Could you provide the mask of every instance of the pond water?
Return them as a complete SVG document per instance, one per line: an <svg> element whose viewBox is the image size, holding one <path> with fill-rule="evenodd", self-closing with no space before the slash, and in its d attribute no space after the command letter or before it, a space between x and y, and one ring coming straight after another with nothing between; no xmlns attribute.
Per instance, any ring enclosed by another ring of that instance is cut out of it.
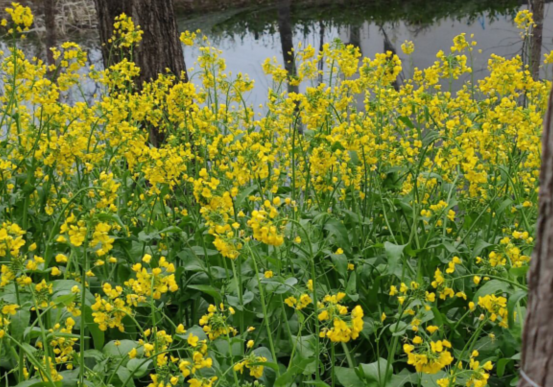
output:
<svg viewBox="0 0 553 387"><path fill-rule="evenodd" d="M259 6L250 8L207 13L202 15L178 15L177 19L180 31L201 29L215 47L220 48L227 63L227 70L233 74L240 72L249 74L256 86L247 96L248 102L257 105L265 101L270 80L262 71L261 65L267 57L275 57L280 63L284 63L283 52L293 45L311 45L316 48L337 38L360 47L363 56L372 57L377 53L392 50L402 59L404 70L400 78L408 77L412 72L412 67L425 68L432 64L439 49L448 52L455 36L463 32L473 35L481 52L475 51L473 61L474 79L483 78L487 73L487 63L491 53L507 57L522 53L523 45L513 20L518 10L528 8L517 0L341 0L320 4L321 0L311 0L309 4L287 0L279 0L278 6ZM69 37L85 47L89 54L90 62L98 68L103 66L96 29L85 33ZM553 50L553 3L545 3L542 55ZM23 49L31 56L44 57L44 48L40 35L38 39L28 39ZM185 58L187 67L195 67L194 62L198 55L198 47L185 47ZM399 48L406 39L413 41L416 48L410 60ZM95 84L82 85L88 99L97 91ZM543 67L540 76L551 78L553 70ZM457 89L464 78L452 84L452 89Z"/></svg>
<svg viewBox="0 0 553 387"><path fill-rule="evenodd" d="M412 67L425 68L433 64L439 50L448 51L455 36L464 32L478 42L473 59L474 78L478 79L487 75L487 62L492 53L502 56L511 57L522 52L523 44L513 20L519 10L528 8L516 2L486 1L465 1L460 7L457 1L430 1L417 1L420 12L415 12L400 5L396 8L376 7L335 7L304 9L292 6L289 21L292 27L292 41L295 47L298 43L319 48L322 42L330 42L337 38L360 47L363 57L373 57L377 53L391 50L397 53L403 62L403 78L412 74ZM194 18L179 18L179 26L181 30L200 28L210 39L215 46L223 51L228 71L248 73L257 85L249 97L249 101L256 104L264 101L271 80L261 70L261 65L266 58L275 57L283 65L282 32L279 26L282 14L277 7L261 7L242 11L230 11L215 13ZM545 5L542 55L553 50L553 4L549 3ZM400 46L406 40L413 41L416 48L410 59L401 51ZM197 56L197 49L187 47L184 54L188 65ZM552 77L552 69L543 68L541 76ZM464 78L452 84L452 89L457 89ZM447 10L441 12L440 6L445 5Z"/></svg>

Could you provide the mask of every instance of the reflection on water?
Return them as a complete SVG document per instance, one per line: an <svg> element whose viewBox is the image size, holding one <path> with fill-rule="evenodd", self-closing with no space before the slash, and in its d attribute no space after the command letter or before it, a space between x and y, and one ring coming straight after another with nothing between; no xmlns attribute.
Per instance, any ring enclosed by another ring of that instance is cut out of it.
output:
<svg viewBox="0 0 553 387"><path fill-rule="evenodd" d="M473 35L481 52L475 51L472 60L475 80L487 74L487 61L492 53L507 57L522 53L522 43L513 21L517 11L526 8L515 0L458 0L443 1L437 0L389 0L383 6L365 5L363 1L355 1L347 7L341 4L300 6L294 0L279 0L278 6L225 11L190 18L178 16L179 30L194 30L200 28L214 46L222 50L227 63L227 71L233 73L248 73L257 85L248 97L248 102L257 105L265 101L270 82L261 69L261 65L266 58L274 57L292 73L295 69L291 47L300 44L320 48L323 44L338 38L346 43L358 46L364 56L373 57L377 53L390 50L398 54L403 61L404 71L398 82L412 74L413 67L424 68L432 65L439 50L448 51L455 36L463 32ZM103 67L98 37L95 29L83 34L73 37L88 51L90 62L98 68ZM553 49L553 4L547 3L544 11L542 56ZM23 47L28 55L46 59L45 42L52 42L52 35L47 35L27 40ZM198 54L198 47L185 47L185 60L188 67L198 67L193 64ZM416 49L411 59L407 58L399 47L406 40L414 41ZM84 94L90 99L97 91L96 85L83 85ZM551 77L553 69L541 68L541 77ZM455 90L467 78L453 82L451 87ZM81 99L78 95L69 98Z"/></svg>
<svg viewBox="0 0 553 387"><path fill-rule="evenodd" d="M511 57L522 52L522 42L513 20L518 10L528 8L511 2L500 9L480 9L475 12L453 14L416 22L405 13L396 18L392 9L387 16L392 20L385 20L354 12L355 21L348 23L345 16L348 12L344 9L340 19L336 21L338 9L331 13L321 13L321 18L295 15L292 8L293 44L311 45L318 48L325 42L330 42L337 38L360 47L363 56L372 57L377 53L389 50L398 54L402 60L404 68L401 78L411 75L414 67L425 68L433 64L438 50L449 51L453 38L460 33L474 34L474 38L478 43L472 59L475 80L486 76L488 59L492 53L502 56ZM276 12L272 7L237 13L230 11L205 16L190 20L182 18L179 23L181 29L201 29L217 48L221 49L227 62L227 70L233 73L246 72L256 81L256 87L251 93L249 101L256 104L264 102L270 79L263 74L261 65L267 57L276 57L281 64L289 60L289 56L283 57L283 48L287 47L289 37L283 32L281 16L283 12L280 6ZM553 4L545 4L542 56L553 49ZM406 40L414 41L416 48L411 60L401 51L400 46ZM189 62L197 56L197 49L186 47L185 56ZM456 90L470 75L466 74L463 78L452 83L452 89ZM541 77L552 77L552 69L541 68ZM425 1L431 5L444 2L434 1Z"/></svg>

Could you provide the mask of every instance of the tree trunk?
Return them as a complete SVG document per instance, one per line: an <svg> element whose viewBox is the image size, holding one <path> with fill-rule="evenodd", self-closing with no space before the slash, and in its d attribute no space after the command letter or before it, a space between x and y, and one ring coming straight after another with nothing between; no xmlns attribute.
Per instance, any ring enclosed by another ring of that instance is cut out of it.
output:
<svg viewBox="0 0 553 387"><path fill-rule="evenodd" d="M291 22L291 7L290 0L281 0L278 7L278 27L283 55L284 65L290 77L294 77L296 74L295 60L293 51L293 34ZM288 83L288 92L297 92L299 87L293 86Z"/></svg>
<svg viewBox="0 0 553 387"><path fill-rule="evenodd" d="M542 160L540 176L539 205L539 216L537 224L536 242L528 278L529 286L529 291L527 313L523 335L521 371L521 376L518 387L553 386L553 323L553 303L551 299L553 292L553 88L549 97L548 109L544 121L542 140Z"/></svg>
<svg viewBox="0 0 553 387"><path fill-rule="evenodd" d="M95 4L98 22L98 27L101 43L101 47L104 66L106 68L115 63L117 63L121 60L120 53L116 50L112 50L109 41L113 34L114 18L124 13L128 15L132 15L132 6L133 0L94 0Z"/></svg>
<svg viewBox="0 0 553 387"><path fill-rule="evenodd" d="M45 38L46 58L46 63L49 65L53 65L55 62L53 54L51 48L55 47L57 38L56 37L55 10L55 0L44 0L43 7L46 34Z"/></svg>
<svg viewBox="0 0 553 387"><path fill-rule="evenodd" d="M541 61L542 61L541 52L543 37L544 4L544 0L531 0L531 9L533 13L533 17L536 25L532 30L531 45L531 56L530 58L531 70L533 77L535 80L539 79L539 72Z"/></svg>
<svg viewBox="0 0 553 387"><path fill-rule="evenodd" d="M177 25L172 0L134 0L132 16L138 23L144 32L141 44L140 44L136 53L136 63L141 69L141 73L139 82L147 81L157 78L158 74L166 73L166 69L178 77L183 77L183 81L187 81L186 69L182 47L179 37Z"/></svg>
<svg viewBox="0 0 553 387"><path fill-rule="evenodd" d="M140 76L135 80L137 89L141 89L143 83L157 78L159 74L164 74L168 70L182 81L187 82L187 76L182 47L179 37L172 0L95 0L99 23L100 36L103 45L102 50L105 65L107 66L120 60L115 52L110 52L110 46L108 42L113 33L114 18L124 12L131 16L135 24L139 25L143 33L142 40L133 53L134 61L140 69ZM156 147L164 142L165 136L156 128L150 126L150 141Z"/></svg>

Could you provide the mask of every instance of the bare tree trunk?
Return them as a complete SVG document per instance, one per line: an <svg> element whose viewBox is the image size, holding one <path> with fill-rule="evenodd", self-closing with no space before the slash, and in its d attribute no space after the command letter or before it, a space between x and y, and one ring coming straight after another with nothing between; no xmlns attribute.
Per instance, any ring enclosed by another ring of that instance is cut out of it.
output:
<svg viewBox="0 0 553 387"><path fill-rule="evenodd" d="M44 0L43 6L45 25L46 32L45 43L47 64L51 65L55 63L54 57L51 48L55 47L57 39L56 36L55 11L55 0Z"/></svg>
<svg viewBox="0 0 553 387"><path fill-rule="evenodd" d="M396 54L396 50L394 46L389 39L389 38L383 26L381 24L380 29L384 38L384 46L383 48L385 53L389 51L391 51L394 56ZM396 91L399 90L399 83L397 77L392 83L392 85Z"/></svg>
<svg viewBox="0 0 553 387"><path fill-rule="evenodd" d="M521 376L518 387L553 386L553 323L553 303L551 299L553 292L553 88L549 97L548 109L544 121L542 144L542 160L540 176L539 205L539 215L537 226L536 245L534 251L528 278L529 282L529 292L526 321L524 326L522 352Z"/></svg>
<svg viewBox="0 0 553 387"><path fill-rule="evenodd" d="M319 20L319 35L320 39L319 46L319 52L322 53L324 48L324 43L325 27L323 19ZM324 60L320 60L318 66L318 68L320 72L318 79L318 84L322 84L323 80Z"/></svg>
<svg viewBox="0 0 553 387"><path fill-rule="evenodd" d="M168 71L187 83L187 76L182 47L179 37L172 0L95 0L98 15L100 35L103 45L103 52L104 62L106 66L119 60L118 53L111 52L108 41L113 33L114 18L122 13L132 16L134 22L141 27L143 34L141 42L133 54L134 61L141 70L140 75L136 80L136 85L139 90L145 82L157 78L159 74L164 74ZM164 142L166 136L156 128L150 127L150 140L154 146L158 146Z"/></svg>
<svg viewBox="0 0 553 387"><path fill-rule="evenodd" d="M141 69L141 75L139 81L147 81L157 78L158 74L166 73L166 69L178 77L183 76L183 81L187 81L186 69L182 47L179 37L177 25L172 0L134 0L133 9L133 16L138 22L144 32L142 41L136 53L136 63Z"/></svg>
<svg viewBox="0 0 553 387"><path fill-rule="evenodd" d="M293 51L293 35L291 21L291 4L290 0L281 0L278 7L278 27L283 54L284 66L288 72L289 76L294 77L296 74L295 60ZM297 92L299 87L293 86L288 83L288 92Z"/></svg>
<svg viewBox="0 0 553 387"><path fill-rule="evenodd" d="M544 0L531 0L531 9L533 13L534 21L536 25L532 30L531 45L531 55L530 59L531 69L532 75L535 80L539 79L539 70L542 59L541 56L541 52L543 37L544 4Z"/></svg>
<svg viewBox="0 0 553 387"><path fill-rule="evenodd" d="M114 18L124 13L128 15L132 15L132 6L133 0L94 0L95 4L98 21L98 27L101 43L102 54L104 66L106 68L115 63L117 63L121 60L120 53L115 50L112 50L109 41L113 34Z"/></svg>
<svg viewBox="0 0 553 387"><path fill-rule="evenodd" d="M349 44L353 45L355 47L359 48L361 52L361 36L360 27L358 26L353 26L353 25L349 27L350 31L349 32Z"/></svg>

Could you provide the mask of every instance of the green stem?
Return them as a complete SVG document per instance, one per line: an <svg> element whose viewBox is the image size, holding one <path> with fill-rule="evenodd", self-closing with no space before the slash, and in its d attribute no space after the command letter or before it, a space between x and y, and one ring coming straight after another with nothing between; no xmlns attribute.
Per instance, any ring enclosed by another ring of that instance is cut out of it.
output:
<svg viewBox="0 0 553 387"><path fill-rule="evenodd" d="M261 283L260 276L255 256L255 254L248 243L247 246L250 251L255 271L261 299L262 309L263 309L264 321L266 328L269 341L269 344L274 363L278 364L275 350L273 341L272 334L270 327L264 291ZM277 376L280 376L280 373L277 369Z"/></svg>

